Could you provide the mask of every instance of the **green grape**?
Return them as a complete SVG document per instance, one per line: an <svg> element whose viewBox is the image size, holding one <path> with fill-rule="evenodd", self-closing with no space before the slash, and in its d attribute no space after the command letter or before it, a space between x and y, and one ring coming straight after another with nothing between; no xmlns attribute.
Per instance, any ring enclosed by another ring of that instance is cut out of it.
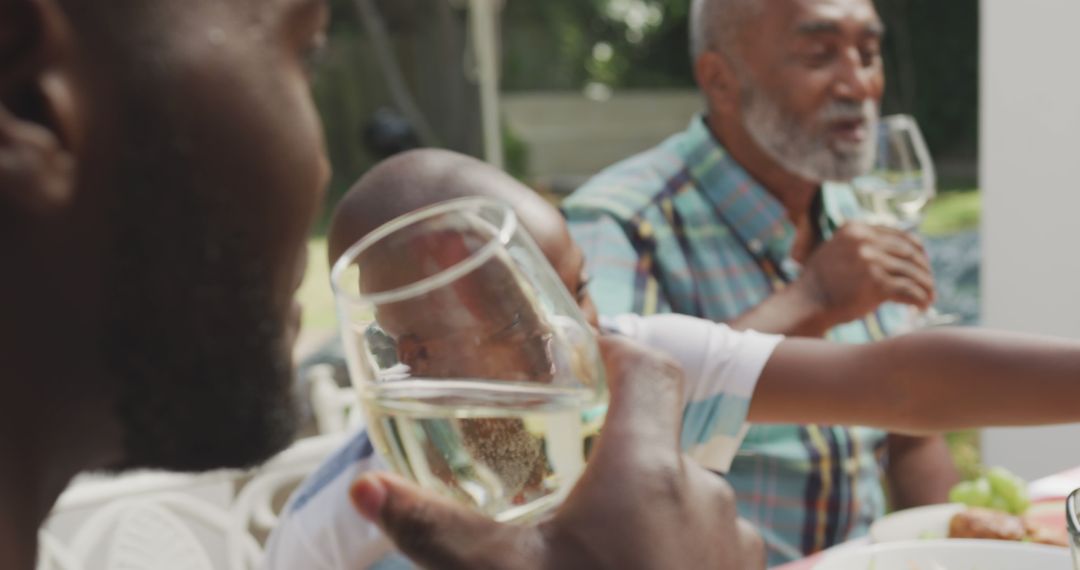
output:
<svg viewBox="0 0 1080 570"><path fill-rule="evenodd" d="M949 493L949 501L959 503L970 504L970 500L974 492L974 483L971 481L963 481L952 488Z"/></svg>
<svg viewBox="0 0 1080 570"><path fill-rule="evenodd" d="M987 479L983 477L981 477L974 482L975 494L974 492L975 501L972 506L988 507L992 501L993 495L992 487Z"/></svg>
<svg viewBox="0 0 1080 570"><path fill-rule="evenodd" d="M990 504L992 497L992 490L988 480L981 478L976 480L962 482L953 487L949 495L950 501L964 504L969 506L984 507Z"/></svg>
<svg viewBox="0 0 1080 570"><path fill-rule="evenodd" d="M995 497L1003 499L1004 507L992 507L1019 515L1026 511L1029 505L1029 501L1026 490L1026 484L1022 479L1002 467L996 467L989 470L986 475Z"/></svg>
<svg viewBox="0 0 1080 570"><path fill-rule="evenodd" d="M995 467L987 471L984 476L974 480L962 482L953 487L949 495L950 501L961 503L969 506L990 508L1016 515L1020 515L1027 511L1030 501L1027 494L1025 481L1002 467Z"/></svg>
<svg viewBox="0 0 1080 570"><path fill-rule="evenodd" d="M1030 506L1030 500L1025 496L1012 502L1011 503L1011 512L1016 515L1022 515L1026 513Z"/></svg>
<svg viewBox="0 0 1080 570"><path fill-rule="evenodd" d="M1003 496L1010 496L1022 492L1023 488L1023 482L1010 472L1000 467L996 467L987 471L985 477L989 482L995 494Z"/></svg>
<svg viewBox="0 0 1080 570"><path fill-rule="evenodd" d="M1009 501L1000 495L992 497L990 502L987 508L1012 514L1011 506Z"/></svg>

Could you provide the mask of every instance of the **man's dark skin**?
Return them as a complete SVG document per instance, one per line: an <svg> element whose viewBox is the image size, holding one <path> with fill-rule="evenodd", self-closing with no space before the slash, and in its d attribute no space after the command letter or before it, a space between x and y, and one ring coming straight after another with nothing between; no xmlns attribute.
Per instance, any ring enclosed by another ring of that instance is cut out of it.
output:
<svg viewBox="0 0 1080 570"><path fill-rule="evenodd" d="M255 464L288 443L292 437L291 366L287 349L296 333L294 292L301 278L303 244L328 176L319 122L308 92L303 58L322 32L327 13L322 2L287 0L268 2L81 2L3 0L0 4L0 233L9 265L0 286L6 314L0 325L0 362L6 394L0 407L0 568L32 568L36 530L69 480L81 470L142 466L194 470Z"/></svg>
<svg viewBox="0 0 1080 570"><path fill-rule="evenodd" d="M4 310L0 325L0 569L28 570L34 567L37 531L64 487L81 470L144 467L193 471L255 465L290 443L295 425L290 352L299 320L293 295L300 281L305 241L328 177L321 127L309 92L306 59L319 44L329 12L322 0L0 0L0 238L7 266L0 287ZM764 564L761 540L736 518L728 486L684 460L677 452L680 372L669 361L633 346L605 343L613 394L610 424L584 477L563 509L541 527L503 526L391 478L365 481L353 493L364 513L383 524L409 555L433 567L660 567L761 568Z"/></svg>
<svg viewBox="0 0 1080 570"><path fill-rule="evenodd" d="M783 205L796 231L791 257L805 267L800 279L729 323L734 327L799 336L821 336L832 327L858 318L887 301L906 303L923 310L933 303L935 292L928 258L918 240L902 231L858 223L845 224L828 242L820 242L815 207L822 180L808 180L782 166L756 143L742 122L744 82L752 81L759 89L772 95L780 106L807 125L829 101L880 103L886 82L879 49L884 28L870 0L785 0L760 3L760 9L747 11L734 40L740 62L749 78L740 76L731 55L709 49L694 62L697 81L708 103L707 124L714 135L742 167ZM943 436L917 437L889 435L890 460L887 471L893 506L901 508L944 502L959 477ZM822 136L843 136L847 133L824 132Z"/></svg>

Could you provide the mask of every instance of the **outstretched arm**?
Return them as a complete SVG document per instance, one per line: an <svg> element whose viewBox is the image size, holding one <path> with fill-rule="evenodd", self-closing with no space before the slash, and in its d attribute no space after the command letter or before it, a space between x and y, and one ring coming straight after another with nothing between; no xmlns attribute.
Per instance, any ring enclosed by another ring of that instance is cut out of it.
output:
<svg viewBox="0 0 1080 570"><path fill-rule="evenodd" d="M987 426L1022 426L1072 422L1080 419L1080 342L1026 334L960 329L941 329L914 333L867 345L845 345L807 339L788 339L779 345L762 372L748 414L752 422L815 423L837 423L880 427L895 432L914 434Z"/></svg>

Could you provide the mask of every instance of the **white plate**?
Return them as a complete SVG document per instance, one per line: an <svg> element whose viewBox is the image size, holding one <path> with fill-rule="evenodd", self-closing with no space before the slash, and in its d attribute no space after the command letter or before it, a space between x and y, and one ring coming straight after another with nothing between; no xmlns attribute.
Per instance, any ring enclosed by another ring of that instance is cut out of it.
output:
<svg viewBox="0 0 1080 570"><path fill-rule="evenodd" d="M874 543L884 543L904 540L931 539L943 539L948 537L949 524L953 516L966 508L963 504L956 503L920 507L899 511L883 517L877 520L871 525L869 532L871 539Z"/></svg>
<svg viewBox="0 0 1080 570"><path fill-rule="evenodd" d="M1064 548L1031 544L996 541L950 539L909 541L870 545L856 549L850 549L827 557L813 570L1072 570L1071 554Z"/></svg>

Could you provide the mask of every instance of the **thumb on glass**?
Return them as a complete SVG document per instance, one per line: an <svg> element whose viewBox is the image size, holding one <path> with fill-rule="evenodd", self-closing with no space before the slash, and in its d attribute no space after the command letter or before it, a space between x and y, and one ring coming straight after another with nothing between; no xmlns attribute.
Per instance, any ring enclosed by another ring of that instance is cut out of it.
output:
<svg viewBox="0 0 1080 570"><path fill-rule="evenodd" d="M395 544L399 550L421 566L442 569L495 567L507 560L534 560L541 540L534 528L500 524L480 513L416 486L395 475L378 473L359 478L350 488L350 497L356 509L366 518L376 524Z"/></svg>

